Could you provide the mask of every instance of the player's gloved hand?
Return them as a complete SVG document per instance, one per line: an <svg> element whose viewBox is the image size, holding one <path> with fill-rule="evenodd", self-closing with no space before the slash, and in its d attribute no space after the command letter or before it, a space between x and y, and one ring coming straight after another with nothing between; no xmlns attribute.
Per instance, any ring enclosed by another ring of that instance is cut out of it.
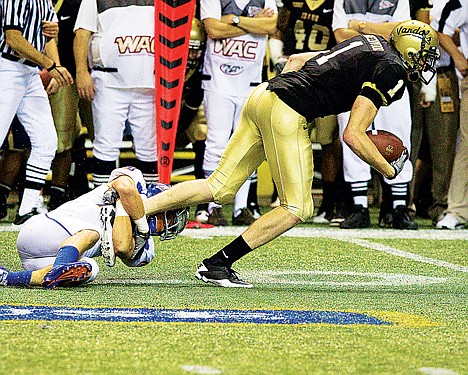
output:
<svg viewBox="0 0 468 375"><path fill-rule="evenodd" d="M139 258L144 250L146 243L150 236L150 232L141 232L137 230L135 230L134 239L135 237L135 246L133 254L131 258L129 259L133 260Z"/></svg>
<svg viewBox="0 0 468 375"><path fill-rule="evenodd" d="M393 177L388 179L394 179L402 170L406 161L408 160L409 156L408 150L405 148L399 158L389 164L394 168L395 172L395 173Z"/></svg>
<svg viewBox="0 0 468 375"><path fill-rule="evenodd" d="M119 197L119 195L115 188L109 188L103 195L103 200L105 204L110 205L115 205L117 200Z"/></svg>

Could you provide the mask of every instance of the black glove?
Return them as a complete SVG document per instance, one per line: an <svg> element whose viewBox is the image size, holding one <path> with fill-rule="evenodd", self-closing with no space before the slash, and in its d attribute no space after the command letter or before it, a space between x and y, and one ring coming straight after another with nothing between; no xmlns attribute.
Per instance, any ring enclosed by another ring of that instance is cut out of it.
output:
<svg viewBox="0 0 468 375"><path fill-rule="evenodd" d="M135 230L134 239L135 237L135 246L133 254L131 258L130 257L131 260L136 259L140 256L141 252L144 250L146 243L150 236L150 232L140 232L137 230Z"/></svg>
<svg viewBox="0 0 468 375"><path fill-rule="evenodd" d="M394 176L391 178L387 178L390 179L390 180L396 178L396 177L402 170L406 161L408 160L409 156L408 150L405 148L399 158L389 164L394 168L395 172Z"/></svg>

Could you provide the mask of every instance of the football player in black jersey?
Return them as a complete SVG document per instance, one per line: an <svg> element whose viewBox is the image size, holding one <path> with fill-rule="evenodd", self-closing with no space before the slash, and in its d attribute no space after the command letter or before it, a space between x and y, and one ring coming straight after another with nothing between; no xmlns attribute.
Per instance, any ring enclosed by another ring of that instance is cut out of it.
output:
<svg viewBox="0 0 468 375"><path fill-rule="evenodd" d="M270 48L273 56L274 51L279 50L285 55L289 56L295 53L324 51L330 49L336 45L336 40L332 28L334 0L283 0L283 7L279 9L277 26L281 33L281 41L270 39ZM323 194L321 203L316 215L313 219L313 223L329 223L333 226L337 226L347 215L351 209L352 203L349 186L344 181L342 162L341 144L338 134L338 124L336 115L332 115L321 118L314 119L312 126L314 130L311 139L321 145L321 161L319 169L321 173ZM277 70L281 67L276 66ZM281 47L284 42L284 48Z"/></svg>
<svg viewBox="0 0 468 375"><path fill-rule="evenodd" d="M360 35L339 44L327 52L319 53L312 57L310 53L291 56L283 73L255 89L245 103L238 128L232 136L216 169L208 179L183 182L164 192L145 201L145 212L151 214L210 201L226 203L231 201L239 188L256 168L266 159L273 179L277 187L281 205L257 219L245 232L211 257L202 261L195 275L198 279L225 287L253 287L241 280L232 269L232 264L251 251L272 240L313 214L313 202L310 194L313 176L313 154L307 124L315 118L352 110L343 137L344 141L356 154L384 176L391 179L398 175L409 155L404 152L399 159L389 164L378 151L365 132L372 122L381 106L386 106L401 97L408 79L428 81L427 74L422 75L423 71L433 76L435 72L435 63L439 56L437 33L427 24L417 21L404 21L393 29L390 43L382 37L374 35Z"/></svg>

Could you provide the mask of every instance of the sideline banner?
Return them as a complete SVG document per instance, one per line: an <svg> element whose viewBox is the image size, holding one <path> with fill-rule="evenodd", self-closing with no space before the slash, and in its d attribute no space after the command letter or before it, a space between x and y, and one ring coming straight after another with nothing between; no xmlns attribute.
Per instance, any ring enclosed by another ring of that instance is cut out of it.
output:
<svg viewBox="0 0 468 375"><path fill-rule="evenodd" d="M156 120L158 163L159 182L170 184L177 128L180 111L182 93L189 46L191 26L195 8L195 0L154 0L155 14L155 86Z"/></svg>

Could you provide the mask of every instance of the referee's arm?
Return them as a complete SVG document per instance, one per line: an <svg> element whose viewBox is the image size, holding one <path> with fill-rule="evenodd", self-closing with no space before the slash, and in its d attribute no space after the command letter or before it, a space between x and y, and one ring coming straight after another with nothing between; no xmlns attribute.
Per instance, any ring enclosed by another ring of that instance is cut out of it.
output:
<svg viewBox="0 0 468 375"><path fill-rule="evenodd" d="M54 60L46 56L33 47L23 36L21 30L15 29L5 29L5 40L7 44L21 56L26 58L31 61L37 64L46 68L50 67L54 64Z"/></svg>
<svg viewBox="0 0 468 375"><path fill-rule="evenodd" d="M7 29L5 32L5 40L7 44L21 56L40 65L48 70L50 74L57 82L61 86L65 86L73 83L73 79L72 77L66 68L60 66L60 62L56 43L54 39L50 40L47 44L45 50L48 55L43 54L33 47L23 36L21 31L16 29Z"/></svg>

